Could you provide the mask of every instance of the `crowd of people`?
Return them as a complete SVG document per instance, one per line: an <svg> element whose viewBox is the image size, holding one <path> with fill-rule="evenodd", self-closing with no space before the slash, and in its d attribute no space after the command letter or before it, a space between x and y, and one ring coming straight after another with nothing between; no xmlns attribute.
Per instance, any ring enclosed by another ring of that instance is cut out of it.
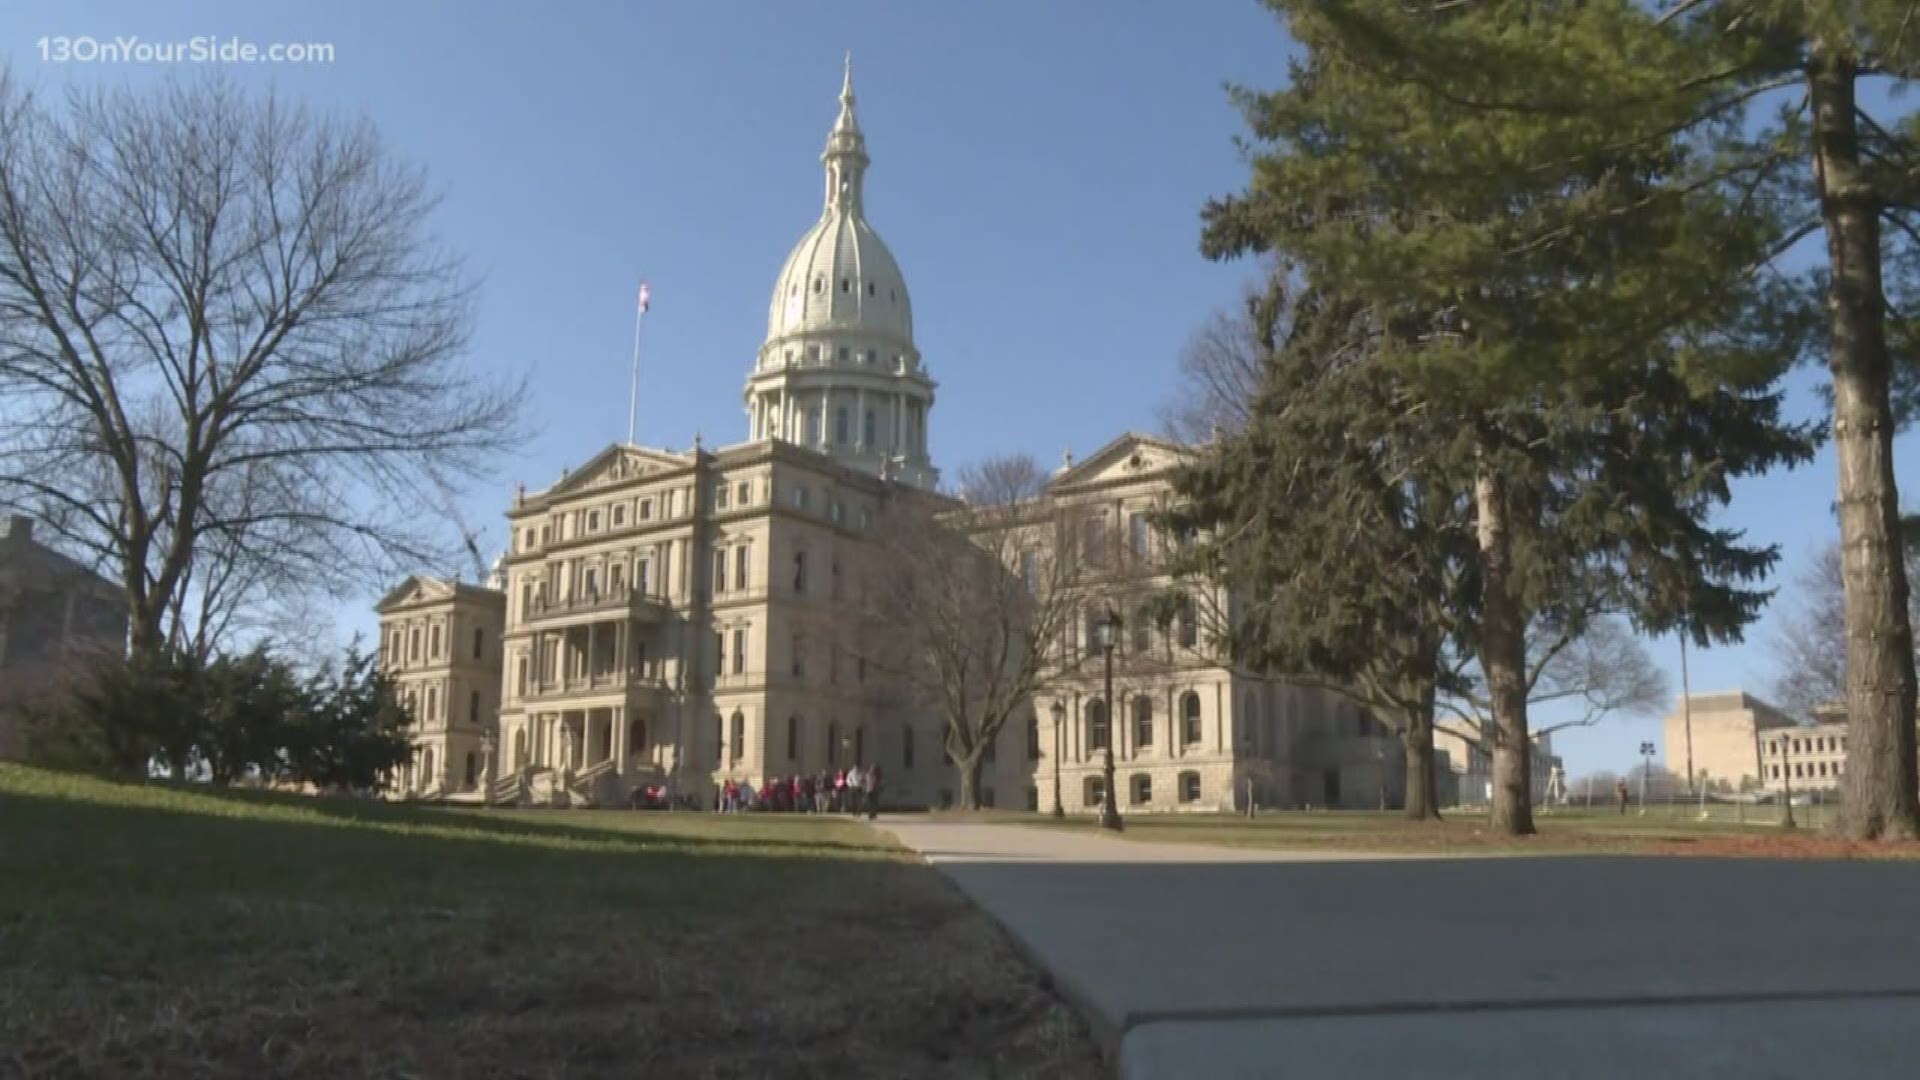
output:
<svg viewBox="0 0 1920 1080"><path fill-rule="evenodd" d="M728 779L719 788L715 808L721 812L757 811L866 814L870 819L877 813L881 798L882 772L878 765L856 766L843 770L823 771L813 776L771 777L756 788L752 783Z"/></svg>

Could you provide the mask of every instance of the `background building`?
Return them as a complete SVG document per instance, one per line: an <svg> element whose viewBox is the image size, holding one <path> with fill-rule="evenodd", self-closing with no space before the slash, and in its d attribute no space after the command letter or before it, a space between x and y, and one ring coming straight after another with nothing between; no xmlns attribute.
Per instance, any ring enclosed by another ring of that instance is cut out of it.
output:
<svg viewBox="0 0 1920 1080"><path fill-rule="evenodd" d="M1781 791L1790 782L1796 791L1838 787L1845 756L1846 723L1838 708L1822 709L1813 723L1801 723L1765 701L1741 691L1691 695L1691 757L1696 779L1703 774L1710 791L1729 792L1758 790ZM1688 759L1688 719L1685 710L1676 708L1664 721L1664 751L1669 770L1683 779Z"/></svg>
<svg viewBox="0 0 1920 1080"><path fill-rule="evenodd" d="M498 728L504 597L497 589L415 575L395 589L377 605L381 635L380 664L413 721L410 730L413 755L391 780L396 793L422 798L481 797L490 774L490 756Z"/></svg>
<svg viewBox="0 0 1920 1080"><path fill-rule="evenodd" d="M127 607L119 587L86 567L34 539L31 519L12 515L0 540L0 758L20 757L25 751L22 723L24 711L55 708L91 663L103 656L124 656L128 632Z"/></svg>

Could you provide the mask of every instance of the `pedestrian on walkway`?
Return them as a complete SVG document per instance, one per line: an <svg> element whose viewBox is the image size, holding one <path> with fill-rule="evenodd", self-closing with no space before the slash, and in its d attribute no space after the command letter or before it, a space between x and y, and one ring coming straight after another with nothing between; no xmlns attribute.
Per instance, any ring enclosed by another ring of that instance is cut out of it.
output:
<svg viewBox="0 0 1920 1080"><path fill-rule="evenodd" d="M858 816L861 812L863 790L862 785L863 781L861 767L856 763L848 772L846 776L846 809L851 815Z"/></svg>
<svg viewBox="0 0 1920 1080"><path fill-rule="evenodd" d="M881 772L878 764L867 766L863 773L863 798L867 816L870 821L876 817L880 799L881 785Z"/></svg>

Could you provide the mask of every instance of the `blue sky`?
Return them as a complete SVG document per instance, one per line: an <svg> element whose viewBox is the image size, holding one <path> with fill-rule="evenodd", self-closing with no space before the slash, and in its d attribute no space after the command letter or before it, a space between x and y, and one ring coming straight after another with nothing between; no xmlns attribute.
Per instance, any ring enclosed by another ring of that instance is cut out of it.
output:
<svg viewBox="0 0 1920 1080"><path fill-rule="evenodd" d="M1200 205L1245 177L1224 82L1271 86L1285 78L1283 29L1252 0L1150 5L1072 0L938 4L895 2L670 4L338 2L308 5L11 0L0 20L0 52L31 85L158 80L209 66L44 62L38 42L48 36L331 43L331 65L220 65L222 73L325 107L370 115L400 155L424 165L447 196L436 226L485 282L471 361L481 369L531 377L527 411L539 431L462 510L496 547L505 539L500 513L515 480L539 488L625 432L634 293L643 275L653 289L642 363L640 441L675 447L743 439L742 382L763 334L771 284L789 247L817 216L821 185L817 157L835 113L842 55L851 49L870 154L867 211L901 262L913 294L918 343L941 389L929 426L934 460L948 470L991 453L1021 449L1053 464L1068 447L1084 455L1127 428L1151 429L1175 386L1178 350L1210 312L1233 301L1253 268L1208 263L1197 254ZM1826 452L1807 467L1743 483L1725 521L1783 549L1782 576L1789 579L1832 537L1833 461ZM1658 720L1616 720L1558 737L1571 773L1632 765L1639 740L1657 737ZM1759 688L1769 680L1763 621L1744 646L1693 654L1694 689ZM1677 645L1670 639L1648 643L1678 685ZM1811 375L1794 379L1796 411L1815 412ZM373 625L364 605L341 613L343 633ZM1912 438L1899 447L1902 474L1920 479Z"/></svg>

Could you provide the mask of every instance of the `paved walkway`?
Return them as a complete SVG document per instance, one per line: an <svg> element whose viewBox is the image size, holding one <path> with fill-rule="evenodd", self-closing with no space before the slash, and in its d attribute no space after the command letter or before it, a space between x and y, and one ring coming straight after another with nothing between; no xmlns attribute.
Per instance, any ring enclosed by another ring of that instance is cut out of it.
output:
<svg viewBox="0 0 1920 1080"><path fill-rule="evenodd" d="M1255 851L1197 845L1139 843L1085 832L897 817L879 822L924 855L1007 927L1086 1013L1126 1077L1617 1077L1621 1075L1910 1077L1909 1033L1920 1028L1920 864L1601 857L1456 859Z"/></svg>

